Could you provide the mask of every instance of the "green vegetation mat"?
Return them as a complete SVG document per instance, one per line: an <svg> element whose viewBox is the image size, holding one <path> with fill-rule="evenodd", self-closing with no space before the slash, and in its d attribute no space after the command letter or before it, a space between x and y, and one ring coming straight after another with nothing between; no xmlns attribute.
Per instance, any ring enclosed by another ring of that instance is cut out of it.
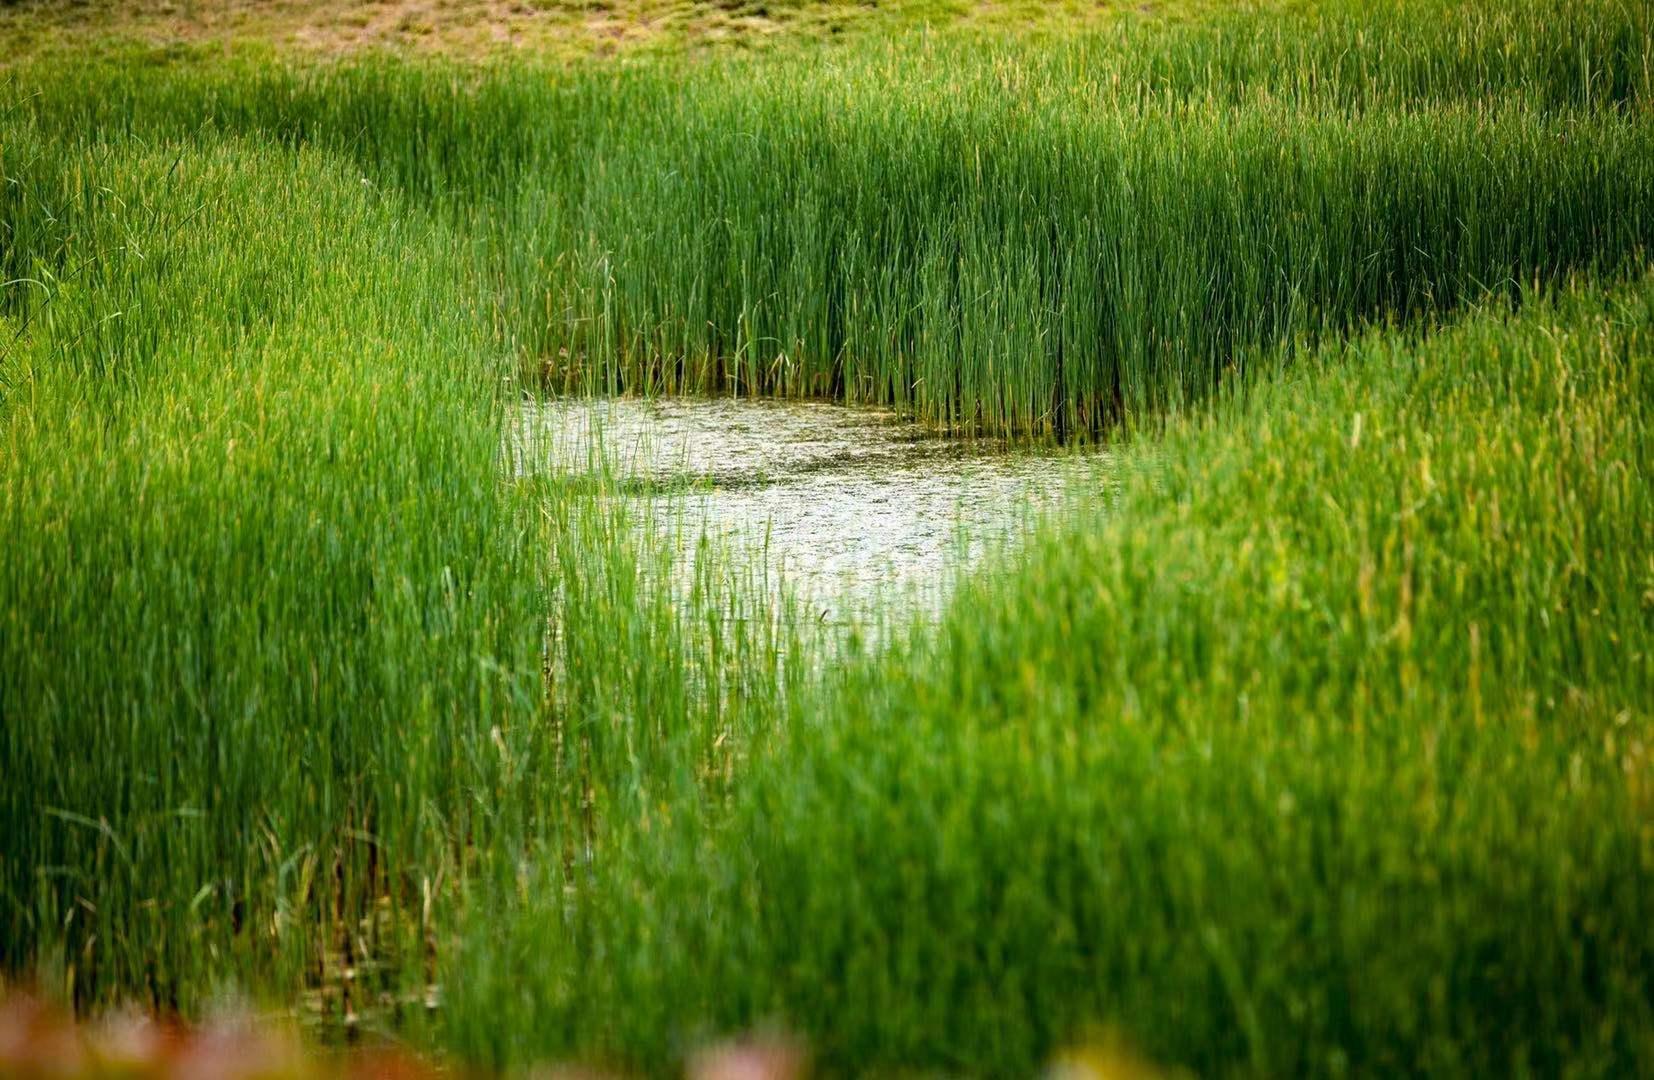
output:
<svg viewBox="0 0 1654 1080"><path fill-rule="evenodd" d="M1202 1073L1648 1074L1654 1062L1654 275L1654 14L1639 2L1417 0L1035 20L1025 31L899 8L846 35L780 32L761 50L664 44L615 56L321 55L92 35L40 8L0 9L0 25L32 40L0 78L0 968L92 1010L127 1001L195 1016L232 993L298 1012L325 1038L366 1026L486 1067L569 1060L664 1073L707 1038L773 1024L800 1035L826 1072L1029 1074L1064 1048L1121 1037L1155 1063ZM514 474L501 442L525 391L776 394L889 404L951 432L1110 440L1109 479L960 586L938 623L898 608L844 636L808 625L765 571L708 542L680 554L603 478Z"/></svg>

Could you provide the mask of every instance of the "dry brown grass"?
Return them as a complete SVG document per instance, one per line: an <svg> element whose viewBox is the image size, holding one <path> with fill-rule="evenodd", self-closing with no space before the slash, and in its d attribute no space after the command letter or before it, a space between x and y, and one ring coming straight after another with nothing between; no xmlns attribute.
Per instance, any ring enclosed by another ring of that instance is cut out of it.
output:
<svg viewBox="0 0 1654 1080"><path fill-rule="evenodd" d="M479 57L518 52L568 58L720 44L755 45L790 31L803 35L833 34L867 18L876 8L855 3L676 0L272 0L137 0L131 4L96 0L68 4L27 0L0 12L0 33L11 39L13 53L99 39L155 47L273 47L277 50L336 55L372 50Z"/></svg>
<svg viewBox="0 0 1654 1080"><path fill-rule="evenodd" d="M271 49L284 54L335 56L374 50L483 59L510 54L536 55L556 60L718 48L746 49L917 26L983 28L1006 32L1055 29L1118 16L1140 17L1212 5L1215 0L552 0L113 0L0 0L0 38L7 42L0 63L44 50L137 44L150 49Z"/></svg>

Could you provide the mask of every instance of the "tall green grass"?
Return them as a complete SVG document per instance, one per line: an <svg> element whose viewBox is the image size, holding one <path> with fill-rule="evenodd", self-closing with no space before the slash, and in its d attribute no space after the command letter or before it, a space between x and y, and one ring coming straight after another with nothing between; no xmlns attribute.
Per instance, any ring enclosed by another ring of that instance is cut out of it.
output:
<svg viewBox="0 0 1654 1080"><path fill-rule="evenodd" d="M575 843L582 819L668 748L722 742L746 706L724 703L725 664L779 692L781 656L763 624L704 643L695 620L729 607L715 571L687 610L639 593L666 554L635 541L610 500L551 481L508 480L501 470L502 364L452 234L315 153L288 153L230 136L151 148L131 139L85 142L12 127L1 150L11 291L0 420L0 516L8 542L0 574L0 707L6 718L0 954L11 969L47 965L82 1004L135 994L164 1009L195 1009L223 983L281 988L333 983L340 967L397 964L334 1011L382 1006L377 997L423 984L432 914L478 850L517 846L562 825Z"/></svg>
<svg viewBox="0 0 1654 1080"><path fill-rule="evenodd" d="M163 1008L190 1007L240 970L273 970L277 982L296 985L345 916L385 894L402 918L414 867L463 857L464 838L516 808L471 797L472 786L498 766L488 736L539 701L540 572L494 469L493 383L500 369L459 302L463 279L436 237L324 159L233 139L149 149L130 140L86 144L11 128L4 146L8 271L32 284L22 337L8 341L4 438L1 696L6 717L4 956L11 967L52 945L78 999L137 992ZM473 760L473 773L449 767L456 755Z"/></svg>
<svg viewBox="0 0 1654 1080"><path fill-rule="evenodd" d="M1030 1074L1057 1049L1121 1030L1153 1059L1208 1074L1392 1073L1640 1075L1654 1056L1649 754L1654 688L1654 570L1649 553L1654 282L1610 291L1584 287L1514 314L1499 302L1422 344L1388 331L1309 357L1294 375L1121 451L1122 493L1075 524L1047 528L998 575L967 584L941 627L849 665L803 725L748 764L732 802L646 829L621 824L616 857L571 872L549 861L477 915L444 981L453 991L448 1028L464 1055L500 1064L571 1057L660 1070L708 1035L775 1023L805 1034L827 1071Z"/></svg>
<svg viewBox="0 0 1654 1080"><path fill-rule="evenodd" d="M587 181L588 254L552 307L553 374L588 380L595 369L614 386L827 395L895 404L953 428L1081 432L1207 394L1225 373L1294 341L1332 337L1367 319L1437 317L1474 296L1582 267L1621 267L1651 239L1654 149L1647 125L1619 119L1438 107L1397 115L1323 116L1272 107L1145 106L1088 113L923 96L857 97L848 108L817 93L783 93L668 117L654 137L598 153L602 172Z"/></svg>
<svg viewBox="0 0 1654 1080"><path fill-rule="evenodd" d="M181 135L201 125L334 148L360 164L365 176L441 206L483 240L494 266L498 335L555 389L775 393L891 403L948 428L1089 433L1138 412L1200 397L1232 367L1296 341L1335 336L1366 320L1437 318L1468 298L1585 269L1622 269L1649 242L1653 155L1644 116L1654 47L1647 10L1632 4L1432 4L1367 12L1332 4L1319 16L1235 15L1173 27L1131 21L1054 45L918 39L856 52L806 54L811 63L742 58L557 72L411 69L382 61L318 71L126 69L83 88L54 84L30 104L55 126Z"/></svg>
<svg viewBox="0 0 1654 1080"><path fill-rule="evenodd" d="M831 1068L1024 1072L1093 1023L1117 1024L1156 1057L1210 1071L1646 1071L1651 1054L1646 747L1651 693L1647 249L1654 223L1649 11L1636 3L1428 4L1137 23L1049 42L929 37L779 56L487 70L376 59L335 67L272 67L203 55L13 69L0 125L0 968L39 972L86 1008L131 997L193 1013L223 987L391 1025L500 1065L570 1054L663 1070L699 1035L776 1018L806 1033ZM906 631L900 612L847 658L793 625L766 583L710 546L678 556L604 480L517 473L504 457L503 424L520 393L542 386L823 395L893 403L953 428L1128 432L1126 492L1035 538L1004 575L971 583L938 629ZM431 1017L418 1005L435 979L447 996Z"/></svg>

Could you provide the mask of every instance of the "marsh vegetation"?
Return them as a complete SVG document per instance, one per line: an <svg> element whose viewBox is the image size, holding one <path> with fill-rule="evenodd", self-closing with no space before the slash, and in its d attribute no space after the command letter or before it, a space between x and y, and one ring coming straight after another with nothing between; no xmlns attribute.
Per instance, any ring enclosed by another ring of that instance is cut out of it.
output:
<svg viewBox="0 0 1654 1080"><path fill-rule="evenodd" d="M490 1068L562 1060L665 1073L704 1040L775 1023L802 1038L824 1071L1022 1074L1107 1030L1164 1065L1211 1073L1643 1074L1654 1068L1654 385L1654 15L1640 2L1321 3L1111 15L1023 30L885 12L872 32L570 58L365 50L327 57L253 45L87 44L39 6L0 12L38 43L6 61L0 116L0 963L88 1013L122 1002L193 1017L229 992L304 1016L323 1040L368 1028ZM810 583L699 521L694 500L722 499L755 524L801 511L807 551L833 466L897 446L880 484L949 589L935 604L865 602L824 628ZM645 425L672 465L639 472L630 435L601 442L608 463L522 451L522 432L577 438L597 408L612 436ZM672 444L699 409L788 419L748 437L769 464L740 466L739 432ZM830 454L800 448L819 409L843 423ZM996 439L1092 448L1006 459ZM938 547L941 501L980 511Z"/></svg>

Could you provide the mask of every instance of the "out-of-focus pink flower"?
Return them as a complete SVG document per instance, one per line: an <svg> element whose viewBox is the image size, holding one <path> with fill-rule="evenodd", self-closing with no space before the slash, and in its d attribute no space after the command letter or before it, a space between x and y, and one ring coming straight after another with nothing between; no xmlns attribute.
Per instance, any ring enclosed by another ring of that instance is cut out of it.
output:
<svg viewBox="0 0 1654 1080"><path fill-rule="evenodd" d="M221 1020L203 1028L177 1043L164 1066L164 1075L173 1080L285 1080L317 1076L318 1072L306 1059L296 1040L285 1038L241 1020Z"/></svg>
<svg viewBox="0 0 1654 1080"><path fill-rule="evenodd" d="M73 1023L32 997L15 995L0 1003L0 1071L8 1075L48 1078L81 1076L88 1070L91 1063L87 1049Z"/></svg>
<svg viewBox="0 0 1654 1080"><path fill-rule="evenodd" d="M793 1041L779 1036L768 1036L712 1045L695 1054L688 1063L686 1080L799 1080L805 1074L807 1059L800 1045Z"/></svg>

